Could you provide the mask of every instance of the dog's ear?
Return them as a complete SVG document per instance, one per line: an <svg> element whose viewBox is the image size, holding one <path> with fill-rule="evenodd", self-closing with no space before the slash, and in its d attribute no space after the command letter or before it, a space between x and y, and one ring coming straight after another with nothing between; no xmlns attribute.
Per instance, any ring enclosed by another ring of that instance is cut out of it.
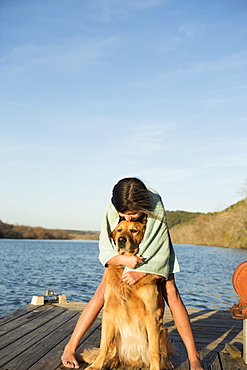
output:
<svg viewBox="0 0 247 370"><path fill-rule="evenodd" d="M147 221L147 215L145 214L144 216L143 214L140 220L141 223L145 225L146 225Z"/></svg>
<svg viewBox="0 0 247 370"><path fill-rule="evenodd" d="M114 237L115 229L112 231L111 231L109 235L111 239L112 238L114 241Z"/></svg>

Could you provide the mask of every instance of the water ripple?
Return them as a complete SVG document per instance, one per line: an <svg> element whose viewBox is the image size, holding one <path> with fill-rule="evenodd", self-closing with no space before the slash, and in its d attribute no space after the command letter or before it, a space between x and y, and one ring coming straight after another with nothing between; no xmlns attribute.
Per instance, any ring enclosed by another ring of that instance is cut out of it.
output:
<svg viewBox="0 0 247 370"><path fill-rule="evenodd" d="M44 295L46 290L54 290L56 294L66 294L68 301L88 302L93 295L102 277L103 268L98 260L98 241L20 240L12 240L0 239L0 269L1 273L0 288L0 315L4 314L30 303L33 295ZM174 245L181 269L180 273L176 274L176 282L184 302L187 307L206 309L227 309L239 300L232 286L231 279L233 271L239 264L247 259L247 251L243 250L191 245Z"/></svg>

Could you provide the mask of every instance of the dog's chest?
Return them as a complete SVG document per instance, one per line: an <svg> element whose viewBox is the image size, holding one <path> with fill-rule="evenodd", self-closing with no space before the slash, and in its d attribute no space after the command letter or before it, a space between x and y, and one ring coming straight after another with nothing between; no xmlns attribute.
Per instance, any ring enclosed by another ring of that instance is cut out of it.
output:
<svg viewBox="0 0 247 370"><path fill-rule="evenodd" d="M105 296L105 304L115 304L113 305L119 304L126 307L129 306L133 306L134 302L138 306L140 305L140 301L145 301L147 296L146 294L145 297L141 294L143 286L143 283L139 282L132 285L126 284L128 283L123 282L122 278L121 278L125 267L120 267L110 266L109 270L107 274L106 284L107 284Z"/></svg>

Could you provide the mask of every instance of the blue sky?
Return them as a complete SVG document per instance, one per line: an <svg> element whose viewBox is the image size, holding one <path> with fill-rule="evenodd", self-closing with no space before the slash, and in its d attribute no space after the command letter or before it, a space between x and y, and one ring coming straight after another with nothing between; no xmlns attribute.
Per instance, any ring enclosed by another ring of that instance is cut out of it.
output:
<svg viewBox="0 0 247 370"><path fill-rule="evenodd" d="M167 210L210 212L222 210L244 197L239 191L247 179L247 22L247 5L245 0L210 0L205 2L188 0L0 0L1 71L0 190L0 219L5 222L52 228L99 230L102 215L110 198L113 185L122 177L135 176L141 178L145 183L160 192Z"/></svg>

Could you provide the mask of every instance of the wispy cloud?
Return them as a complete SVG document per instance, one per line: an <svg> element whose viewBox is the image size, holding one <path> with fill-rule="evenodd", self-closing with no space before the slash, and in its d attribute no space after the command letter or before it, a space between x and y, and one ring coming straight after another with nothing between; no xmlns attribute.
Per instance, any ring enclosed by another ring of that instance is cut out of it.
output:
<svg viewBox="0 0 247 370"><path fill-rule="evenodd" d="M109 0L113 3L118 4L120 3L122 7L123 6L132 9L147 9L159 6L159 5L164 4L164 0L134 0L136 1L130 0Z"/></svg>
<svg viewBox="0 0 247 370"><path fill-rule="evenodd" d="M55 144L46 143L42 137L39 141L38 139L34 141L33 138L18 138L18 135L14 136L15 135L1 135L0 140L2 156L6 157L6 159L10 159L12 155L15 160L20 159L20 156L27 156L32 155L32 157L37 153L40 155L49 154L57 150L57 148ZM28 160L31 160L30 156Z"/></svg>
<svg viewBox="0 0 247 370"><path fill-rule="evenodd" d="M90 13L91 18L96 19L100 22L108 23L112 21L112 20L121 19L125 18L129 16L130 12L134 12L147 11L152 8L159 7L170 0L103 0L105 1L99 0L94 1L90 3L91 11L91 15Z"/></svg>
<svg viewBox="0 0 247 370"><path fill-rule="evenodd" d="M215 72L224 70L228 69L232 69L234 70L245 67L247 64L247 51L244 50L239 52L230 54L218 59L208 60L207 62L195 64L188 68L181 68L173 70L163 73L157 73L155 78L159 79L170 78L175 76L193 74L203 74L209 72Z"/></svg>
<svg viewBox="0 0 247 370"><path fill-rule="evenodd" d="M148 10L148 9L156 7L162 4L163 5L164 4L164 0L116 0L104 0L103 2L100 0L97 3L100 9L102 9L110 15L111 14L115 13L116 11L133 10Z"/></svg>
<svg viewBox="0 0 247 370"><path fill-rule="evenodd" d="M126 120L125 122L121 122L117 124L118 129L109 134L112 139L111 147L118 152L120 147L124 157L127 153L131 153L133 157L137 156L141 158L148 157L151 153L152 157L159 153L168 151L170 147L169 140L170 133L176 128L176 124L168 122L157 122L153 121L152 123L142 122L134 122ZM166 144L164 147L164 142Z"/></svg>
<svg viewBox="0 0 247 370"><path fill-rule="evenodd" d="M86 65L86 64L99 63L111 56L112 48L116 45L119 40L117 36L103 38L97 37L85 37L81 35L64 39L58 42L47 44L24 44L14 48L10 53L5 55L1 59L1 63L6 70L11 69L11 72L15 71L17 73L25 72L33 67L51 66L55 67L80 68Z"/></svg>
<svg viewBox="0 0 247 370"><path fill-rule="evenodd" d="M0 106L3 107L7 107L5 108L10 109L14 107L19 107L23 108L21 107L27 108L29 105L28 104L16 101L6 100L1 100L0 102Z"/></svg>
<svg viewBox="0 0 247 370"><path fill-rule="evenodd" d="M208 24L200 23L184 22L178 29L178 34L180 34L184 38L189 39L195 37L199 37L207 30L208 32L208 28L211 26Z"/></svg>
<svg viewBox="0 0 247 370"><path fill-rule="evenodd" d="M153 184L159 184L157 185L173 182L180 181L186 178L188 178L194 175L196 171L192 168L187 167L186 169L184 168L177 168L175 169L168 166L164 162L164 166L153 166L152 168L148 168L140 171L140 175L143 179L147 179L147 181L152 181Z"/></svg>
<svg viewBox="0 0 247 370"><path fill-rule="evenodd" d="M235 69L245 67L247 64L247 51L244 50L236 53L230 54L218 59L204 63L201 63L194 66L191 71L193 71L197 73L203 73L206 71L215 71L223 69L228 69L232 68Z"/></svg>
<svg viewBox="0 0 247 370"><path fill-rule="evenodd" d="M164 34L163 36L160 36L160 40L154 46L157 53L166 53L177 52L181 53L181 48L188 43L195 42L195 40L201 38L205 31L211 25L200 23L184 22L175 30L173 30L173 33Z"/></svg>
<svg viewBox="0 0 247 370"><path fill-rule="evenodd" d="M133 127L134 136L134 140L137 144L139 148L143 148L143 150L147 152L152 151L157 151L164 150L164 142L167 142L167 137L169 136L170 132L174 130L176 126L175 124L171 123L164 122L160 123L154 123L148 124L139 124Z"/></svg>

